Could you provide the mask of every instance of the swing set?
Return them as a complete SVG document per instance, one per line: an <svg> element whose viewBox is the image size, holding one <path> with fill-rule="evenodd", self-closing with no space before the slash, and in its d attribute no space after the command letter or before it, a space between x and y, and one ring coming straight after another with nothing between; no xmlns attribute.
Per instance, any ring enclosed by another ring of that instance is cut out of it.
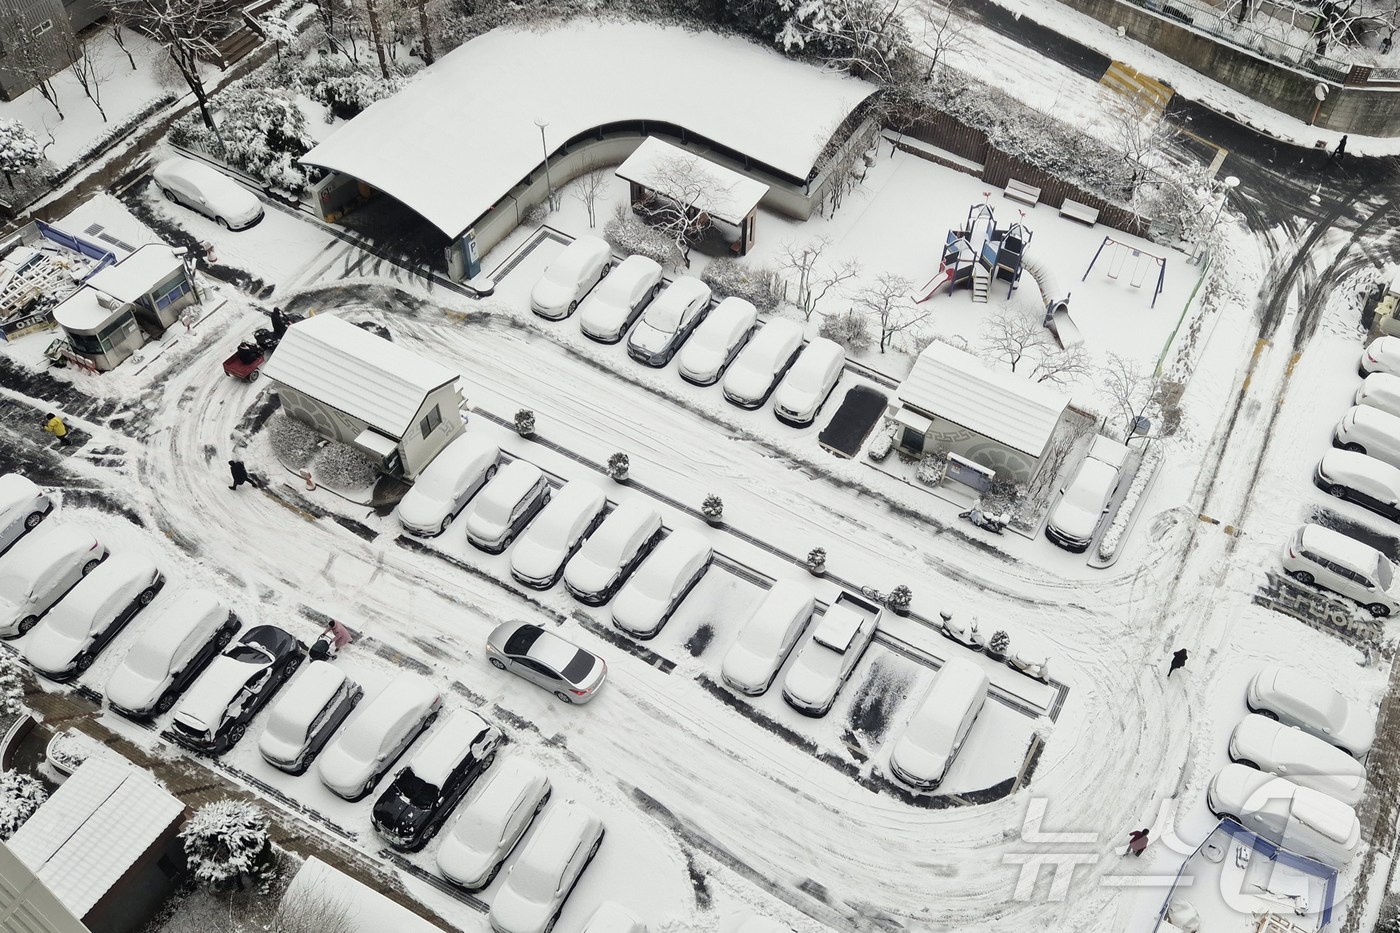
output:
<svg viewBox="0 0 1400 933"><path fill-rule="evenodd" d="M1155 307L1155 302L1164 289L1166 257L1157 255L1116 240L1106 235L1080 281L1085 281L1107 246L1112 248L1108 257L1107 273L1110 279L1118 279L1127 266L1131 257L1132 263L1129 282L1133 287L1139 288L1144 284L1151 269L1155 265L1157 272L1151 307Z"/></svg>

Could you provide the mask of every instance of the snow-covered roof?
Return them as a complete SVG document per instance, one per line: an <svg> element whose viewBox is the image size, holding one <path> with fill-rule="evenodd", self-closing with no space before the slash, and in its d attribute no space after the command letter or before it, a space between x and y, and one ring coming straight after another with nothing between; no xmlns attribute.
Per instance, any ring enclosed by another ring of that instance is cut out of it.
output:
<svg viewBox="0 0 1400 933"><path fill-rule="evenodd" d="M145 295L159 283L182 268L182 260L169 245L157 243L144 245L115 265L105 267L92 276L87 283L124 302L133 302Z"/></svg>
<svg viewBox="0 0 1400 933"><path fill-rule="evenodd" d="M343 907L347 933L382 933L391 929L395 933L445 933L441 928L427 921L367 885L312 856L306 860L293 878L283 896L290 904L310 900L324 900Z"/></svg>
<svg viewBox="0 0 1400 933"><path fill-rule="evenodd" d="M395 197L452 237L463 232L544 159L537 120L546 121L546 144L552 149L589 129L626 121L655 121L678 126L797 179L806 179L833 129L876 89L867 83L800 63L740 38L645 23L574 21L547 29L499 28L469 41L425 69L401 92L372 106L302 157L302 162L347 173Z"/></svg>
<svg viewBox="0 0 1400 933"><path fill-rule="evenodd" d="M138 859L183 813L185 805L131 763L93 756L87 759L20 828L6 845L76 917L82 918Z"/></svg>
<svg viewBox="0 0 1400 933"><path fill-rule="evenodd" d="M992 370L972 355L940 341L934 341L921 353L909 375L896 391L899 401L1037 458L1042 455L1069 400L1068 396L1012 373Z"/></svg>
<svg viewBox="0 0 1400 933"><path fill-rule="evenodd" d="M655 137L649 137L616 170L617 177L639 184L664 196L679 200L726 223L737 226L759 202L770 186ZM697 193L683 189L690 186L702 189Z"/></svg>
<svg viewBox="0 0 1400 933"><path fill-rule="evenodd" d="M275 353L261 371L269 378L343 412L397 439L405 435L429 392L456 381L459 375L442 365L330 314L317 314L289 327Z"/></svg>
<svg viewBox="0 0 1400 933"><path fill-rule="evenodd" d="M53 315L56 322L66 330L86 333L100 331L115 319L131 313L125 303L95 288L86 285L70 295L54 309Z"/></svg>

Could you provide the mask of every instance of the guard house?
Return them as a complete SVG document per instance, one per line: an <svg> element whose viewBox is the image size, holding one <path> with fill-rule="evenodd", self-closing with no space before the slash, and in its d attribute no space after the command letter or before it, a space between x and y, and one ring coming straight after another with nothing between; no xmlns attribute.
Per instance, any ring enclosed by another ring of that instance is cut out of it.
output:
<svg viewBox="0 0 1400 933"><path fill-rule="evenodd" d="M630 184L630 202L639 213L658 199L683 207L701 230L716 226L731 244L731 252L744 256L754 244L757 206L769 189L768 185L703 158L696 154L655 137L648 137L614 173Z"/></svg>
<svg viewBox="0 0 1400 933"><path fill-rule="evenodd" d="M383 473L414 479L448 443L463 433L462 397L456 385L459 375L446 367L332 315L322 313L290 326L262 373L276 383L284 410L325 437L353 445L377 462Z"/></svg>
<svg viewBox="0 0 1400 933"><path fill-rule="evenodd" d="M936 340L923 351L896 393L898 407L893 416L897 426L896 448L915 458L937 449L955 453L995 472L999 478L1025 484L1032 479L1068 408L1069 397L1012 373L993 370L972 355Z"/></svg>

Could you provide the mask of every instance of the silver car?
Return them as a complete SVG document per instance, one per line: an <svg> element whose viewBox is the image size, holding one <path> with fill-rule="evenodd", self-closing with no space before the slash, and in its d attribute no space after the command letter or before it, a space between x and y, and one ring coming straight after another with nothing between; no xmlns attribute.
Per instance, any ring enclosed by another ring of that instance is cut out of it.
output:
<svg viewBox="0 0 1400 933"><path fill-rule="evenodd" d="M605 683L607 667L603 659L534 624L516 621L502 624L490 634L486 647L489 661L497 670L508 671L544 687L565 703L588 703Z"/></svg>
<svg viewBox="0 0 1400 933"><path fill-rule="evenodd" d="M53 511L54 503L42 489L20 473L0 474L0 554L4 553L25 534L38 526Z"/></svg>

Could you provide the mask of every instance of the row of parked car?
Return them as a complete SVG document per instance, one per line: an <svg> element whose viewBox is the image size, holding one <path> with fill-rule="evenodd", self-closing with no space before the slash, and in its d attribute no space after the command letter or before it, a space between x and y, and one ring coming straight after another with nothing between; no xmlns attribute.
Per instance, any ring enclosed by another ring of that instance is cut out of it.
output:
<svg viewBox="0 0 1400 933"><path fill-rule="evenodd" d="M1366 774L1363 763L1375 739L1375 720L1368 712L1321 681L1292 669L1272 665L1256 673L1246 688L1245 703L1249 713L1233 730L1229 744L1230 763L1213 778L1207 790L1207 805L1216 817L1229 817L1274 843L1341 869L1353 856L1360 841L1360 824L1354 809L1364 794Z"/></svg>
<svg viewBox="0 0 1400 933"><path fill-rule="evenodd" d="M803 344L803 326L791 320L773 318L760 326L756 309L749 301L729 296L712 307L711 288L697 278L683 275L666 284L661 266L647 257L631 255L614 266L610 246L600 238L585 235L571 242L547 267L531 291L531 309L548 320L564 320L578 311L581 332L590 339L609 344L626 340L629 357L648 366L662 367L677 359L679 375L695 385L708 386L722 381L725 398L746 410L761 407L771 399L775 415L784 422L798 427L812 423L838 382L845 365L845 349L824 337Z"/></svg>

